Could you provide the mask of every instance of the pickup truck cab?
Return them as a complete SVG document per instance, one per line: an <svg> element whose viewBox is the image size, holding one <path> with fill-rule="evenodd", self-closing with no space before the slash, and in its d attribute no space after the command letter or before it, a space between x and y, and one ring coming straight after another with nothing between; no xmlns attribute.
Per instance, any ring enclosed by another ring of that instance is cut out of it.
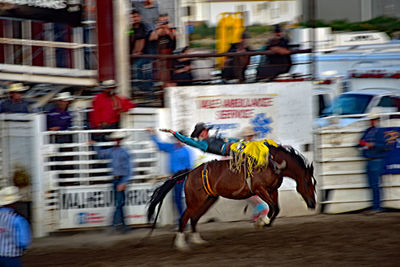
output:
<svg viewBox="0 0 400 267"><path fill-rule="evenodd" d="M377 113L383 113L398 112L400 108L400 89L384 88L369 88L360 90L347 92L340 95L335 99L331 105L323 110L321 117L316 120L315 126L320 127L329 125L329 117L332 116L342 115L345 116L338 121L341 126L345 126L355 121L365 118L367 114L372 112Z"/></svg>

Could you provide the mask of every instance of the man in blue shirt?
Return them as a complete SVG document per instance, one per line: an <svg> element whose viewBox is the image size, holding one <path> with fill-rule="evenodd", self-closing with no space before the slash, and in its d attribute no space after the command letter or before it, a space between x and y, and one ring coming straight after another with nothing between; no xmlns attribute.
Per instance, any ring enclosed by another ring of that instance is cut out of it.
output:
<svg viewBox="0 0 400 267"><path fill-rule="evenodd" d="M112 147L103 149L97 146L93 146L95 151L98 153L99 158L104 159L110 159L111 163L110 164L112 169L113 181L112 179L114 193L115 209L113 216L113 220L112 225L117 231L126 232L130 229L125 225L124 214L123 208L125 204L125 190L128 183L131 177L132 161L131 156L128 150L124 148L120 145L121 141L125 138L125 134L122 132L113 132L108 138L111 140L115 141L115 145ZM94 144L94 141L90 141L89 144Z"/></svg>
<svg viewBox="0 0 400 267"><path fill-rule="evenodd" d="M31 242L30 226L26 219L14 212L15 204L20 198L18 192L18 188L14 186L6 187L0 190L0 266L9 267L15 267L22 266L22 262L21 258L23 254L24 250L26 250Z"/></svg>
<svg viewBox="0 0 400 267"><path fill-rule="evenodd" d="M25 86L21 83L14 83L9 86L8 90L10 97L10 98L5 100L0 103L0 113L30 113L31 111L29 105L29 103L22 98L24 93L29 87Z"/></svg>
<svg viewBox="0 0 400 267"><path fill-rule="evenodd" d="M382 210L380 203L380 177L384 171L385 165L384 158L386 154L386 145L383 133L377 126L378 121L379 117L374 114L369 114L370 122L370 127L366 129L359 142L358 146L361 150L363 156L368 159L366 168L367 172L368 182L372 192L373 199L372 212L378 212Z"/></svg>
<svg viewBox="0 0 400 267"><path fill-rule="evenodd" d="M171 143L161 142L157 137L154 128L148 128L147 131L151 134L151 138L157 145L160 150L168 153L169 157L169 168L171 175L176 173L187 169L191 169L193 165L193 159L189 149L180 142ZM174 200L179 213L180 217L183 215L184 211L183 197L184 185L184 180L177 183L174 188Z"/></svg>

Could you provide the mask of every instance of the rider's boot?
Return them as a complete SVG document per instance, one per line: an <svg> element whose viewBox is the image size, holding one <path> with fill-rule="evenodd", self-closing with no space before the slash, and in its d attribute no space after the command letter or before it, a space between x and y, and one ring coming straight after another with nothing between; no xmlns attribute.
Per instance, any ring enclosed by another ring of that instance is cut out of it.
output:
<svg viewBox="0 0 400 267"><path fill-rule="evenodd" d="M280 174L282 170L286 168L286 164L287 165L285 160L283 160L280 164L271 158L270 157L270 161L275 173L278 175Z"/></svg>

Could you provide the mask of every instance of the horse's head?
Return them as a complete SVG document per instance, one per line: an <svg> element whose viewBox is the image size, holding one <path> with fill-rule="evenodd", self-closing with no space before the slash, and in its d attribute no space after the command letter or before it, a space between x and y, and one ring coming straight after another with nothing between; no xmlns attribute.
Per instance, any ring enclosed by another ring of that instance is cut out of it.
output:
<svg viewBox="0 0 400 267"><path fill-rule="evenodd" d="M309 208L315 208L316 206L315 191L316 181L313 174L314 170L313 164L309 164L303 155L302 155L296 150L292 147L288 146L284 147L280 146L276 148L272 147L270 150L275 159L279 161L285 160L287 163L287 167L283 170L282 175L289 177L293 179L297 182L297 190L301 195Z"/></svg>
<svg viewBox="0 0 400 267"><path fill-rule="evenodd" d="M309 208L313 209L316 207L315 190L316 185L316 181L313 175L314 169L312 162L310 165L306 166L306 167L303 171L303 173L302 177L298 177L298 179L296 179L297 183L297 190L301 195L305 201L308 207Z"/></svg>

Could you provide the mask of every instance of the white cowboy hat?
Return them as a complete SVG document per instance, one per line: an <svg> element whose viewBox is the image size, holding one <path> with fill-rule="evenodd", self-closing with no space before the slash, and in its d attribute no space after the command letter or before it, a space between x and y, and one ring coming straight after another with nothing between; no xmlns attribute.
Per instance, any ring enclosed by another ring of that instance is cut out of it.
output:
<svg viewBox="0 0 400 267"><path fill-rule="evenodd" d="M19 190L18 187L12 186L8 186L10 187L6 187L1 190L0 191L0 206L3 206L11 204L16 202L21 198L19 194Z"/></svg>
<svg viewBox="0 0 400 267"><path fill-rule="evenodd" d="M103 89L112 88L116 88L117 86L117 85L115 81L116 80L104 80L106 81L102 81L99 86L101 86L99 87Z"/></svg>
<svg viewBox="0 0 400 267"><path fill-rule="evenodd" d="M372 120L379 119L379 115L376 113L370 112L372 113L369 113L367 117L368 117L369 120Z"/></svg>
<svg viewBox="0 0 400 267"><path fill-rule="evenodd" d="M53 100L70 101L72 101L74 99L72 95L71 96L70 92L61 92L60 94L59 92Z"/></svg>
<svg viewBox="0 0 400 267"><path fill-rule="evenodd" d="M24 86L23 83L15 83L11 84L8 88L8 92L21 92L25 91L29 88L28 86Z"/></svg>
<svg viewBox="0 0 400 267"><path fill-rule="evenodd" d="M257 132L255 132L253 127L252 126L248 126L244 128L242 132L242 136L245 137L249 136L253 136L257 135Z"/></svg>
<svg viewBox="0 0 400 267"><path fill-rule="evenodd" d="M114 132L108 136L108 139L111 140L120 140L126 138L126 134L123 132L117 131L119 132Z"/></svg>

